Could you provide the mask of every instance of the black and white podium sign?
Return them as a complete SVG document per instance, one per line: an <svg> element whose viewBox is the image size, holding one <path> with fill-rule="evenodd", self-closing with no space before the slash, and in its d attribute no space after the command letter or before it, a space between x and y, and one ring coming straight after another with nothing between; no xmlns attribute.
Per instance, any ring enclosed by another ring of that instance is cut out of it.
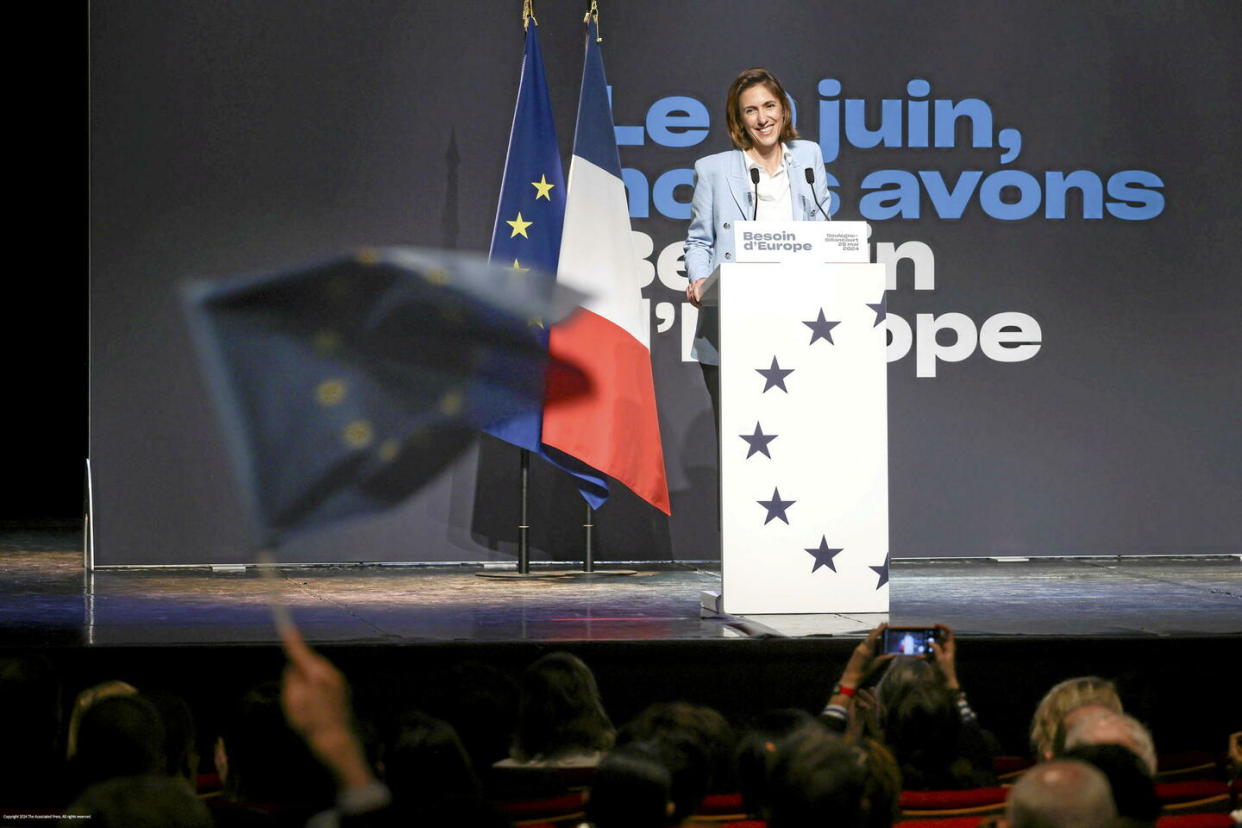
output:
<svg viewBox="0 0 1242 828"><path fill-rule="evenodd" d="M842 257L840 236L851 231L844 223L740 223L736 225L737 259L746 260L722 265L715 291L720 310L721 376L721 438L720 454L723 611L733 614L880 613L889 611L888 566L889 562L886 338L883 265L866 263L867 244ZM823 263L802 247L808 237L813 244L829 230L838 235L827 257L864 259L848 263ZM763 243L762 249L745 249L746 241Z"/></svg>

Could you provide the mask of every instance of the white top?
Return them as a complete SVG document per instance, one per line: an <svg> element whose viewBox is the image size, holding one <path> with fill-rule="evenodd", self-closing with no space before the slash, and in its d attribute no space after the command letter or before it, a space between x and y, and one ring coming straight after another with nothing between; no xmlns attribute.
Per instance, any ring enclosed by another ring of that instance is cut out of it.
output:
<svg viewBox="0 0 1242 828"><path fill-rule="evenodd" d="M775 173L770 175L761 163L752 159L744 150L743 155L748 169L755 168L759 170L758 195L758 209L754 219L761 221L770 220L790 220L793 216L793 208L790 178L788 172L791 154L788 148L783 148L782 163Z"/></svg>

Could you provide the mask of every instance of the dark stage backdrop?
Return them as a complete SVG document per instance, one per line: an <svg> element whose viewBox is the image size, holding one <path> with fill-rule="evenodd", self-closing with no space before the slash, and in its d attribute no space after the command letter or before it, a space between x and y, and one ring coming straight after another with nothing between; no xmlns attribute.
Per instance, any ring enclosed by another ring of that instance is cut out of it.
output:
<svg viewBox="0 0 1242 828"><path fill-rule="evenodd" d="M714 456L707 396L688 352L681 255L694 158L727 148L721 98L737 70L758 63L774 69L795 99L802 137L821 142L841 217L871 221L876 260L889 262L891 550L893 556L1218 553L1242 551L1242 267L1239 196L1242 5L1230 2L778 2L603 0L601 33L634 223L650 279L646 289L673 513L668 521L623 492L598 512L597 556L614 560L714 559ZM173 291L180 279L271 269L366 243L486 250L493 221L522 50L519 2L109 0L91 5L91 446L99 565L250 561L243 516ZM291 543L282 554L291 561L512 560L517 519L517 452L488 439L405 506L385 516ZM537 9L564 157L568 159L581 65L583 2L543 0ZM536 469L534 511L536 558L577 558L583 506L569 486Z"/></svg>

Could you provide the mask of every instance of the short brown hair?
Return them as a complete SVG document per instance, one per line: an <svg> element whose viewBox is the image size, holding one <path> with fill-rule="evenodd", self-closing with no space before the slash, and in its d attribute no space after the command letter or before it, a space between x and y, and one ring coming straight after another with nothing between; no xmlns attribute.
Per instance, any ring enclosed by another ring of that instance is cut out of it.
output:
<svg viewBox="0 0 1242 828"><path fill-rule="evenodd" d="M797 138L798 134L792 123L792 108L790 100L779 80L768 69L761 67L754 67L743 70L730 85L726 102L726 123L730 137L734 145L743 151L752 147L752 142L743 122L740 109L740 95L747 89L758 84L763 84L780 102L784 110L784 119L779 138L783 143Z"/></svg>

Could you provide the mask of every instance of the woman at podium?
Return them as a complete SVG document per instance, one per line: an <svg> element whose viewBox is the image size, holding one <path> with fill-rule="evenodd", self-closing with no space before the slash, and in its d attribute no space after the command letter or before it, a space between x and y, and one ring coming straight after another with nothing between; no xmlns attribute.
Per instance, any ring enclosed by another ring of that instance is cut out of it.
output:
<svg viewBox="0 0 1242 828"><path fill-rule="evenodd" d="M821 151L815 142L800 140L792 122L790 101L778 79L764 67L743 70L732 82L726 100L726 125L735 149L707 156L696 161L691 217L684 257L688 281L687 299L700 310L691 354L701 365L719 430L719 388L718 309L701 303L705 281L718 266L734 259L734 222L746 220L827 220L830 201Z"/></svg>

